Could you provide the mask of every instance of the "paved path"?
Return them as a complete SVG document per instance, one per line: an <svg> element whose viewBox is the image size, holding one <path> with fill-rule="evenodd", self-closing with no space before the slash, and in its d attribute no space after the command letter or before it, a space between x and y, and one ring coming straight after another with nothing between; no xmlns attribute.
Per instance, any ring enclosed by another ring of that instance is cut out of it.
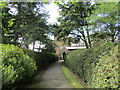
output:
<svg viewBox="0 0 120 90"><path fill-rule="evenodd" d="M39 77L39 73L37 77L36 75L37 80L34 82L36 83L34 83L28 87L35 88L71 88L70 84L68 83L70 82L67 82L66 78L63 73L61 69L62 64L63 60L61 60L49 66L47 70L45 71L41 77L40 79Z"/></svg>

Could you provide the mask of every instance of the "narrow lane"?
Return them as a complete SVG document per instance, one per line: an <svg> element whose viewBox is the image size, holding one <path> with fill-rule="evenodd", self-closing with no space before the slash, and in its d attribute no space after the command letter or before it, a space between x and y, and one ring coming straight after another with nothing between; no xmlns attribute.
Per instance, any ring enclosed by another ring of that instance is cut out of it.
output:
<svg viewBox="0 0 120 90"><path fill-rule="evenodd" d="M55 63L49 66L47 70L45 71L41 77L42 78L37 78L37 84L36 82L29 86L28 88L71 88L70 83L69 85L69 81L68 83L65 76L64 75L64 74L61 69L62 64L63 60L60 60Z"/></svg>

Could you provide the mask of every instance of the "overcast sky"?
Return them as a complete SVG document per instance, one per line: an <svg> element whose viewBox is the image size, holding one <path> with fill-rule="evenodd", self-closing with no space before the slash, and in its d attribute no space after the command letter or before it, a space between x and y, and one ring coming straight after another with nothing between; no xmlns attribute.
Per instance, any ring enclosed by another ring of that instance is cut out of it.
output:
<svg viewBox="0 0 120 90"><path fill-rule="evenodd" d="M48 20L48 22L53 24L56 23L57 23L57 19L59 16L59 11L58 13L59 7L57 5L52 2L49 4L45 5L46 9L49 13L50 17Z"/></svg>
<svg viewBox="0 0 120 90"><path fill-rule="evenodd" d="M57 19L60 15L59 14L59 10L58 12L59 8L54 2L49 3L51 4L46 4L45 6L47 11L49 12L50 18L49 17L48 22L53 24L56 23L57 23ZM92 4L96 3L94 1L94 0L91 0Z"/></svg>

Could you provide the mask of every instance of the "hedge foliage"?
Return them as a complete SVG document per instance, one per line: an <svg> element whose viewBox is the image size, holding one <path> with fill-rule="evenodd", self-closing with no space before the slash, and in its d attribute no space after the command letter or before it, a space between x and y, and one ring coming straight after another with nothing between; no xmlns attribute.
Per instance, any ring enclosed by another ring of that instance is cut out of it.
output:
<svg viewBox="0 0 120 90"><path fill-rule="evenodd" d="M52 63L58 60L58 56L54 53L46 52L35 52L31 50L25 49L24 50L25 54L26 53L32 58L36 61L37 69L39 70L51 63Z"/></svg>
<svg viewBox="0 0 120 90"><path fill-rule="evenodd" d="M43 67L48 65L49 64L58 60L58 56L57 55L53 53L49 53L45 52L46 53L39 52L35 52L31 50L25 49L20 49L19 47L12 45L10 45L0 44L0 48L2 48L2 50L0 52L0 57L2 61L2 65L0 65L0 69L2 66L2 82L3 86L2 89L5 90L11 90L17 88L17 86L21 83L25 83L23 82L31 80L32 76L36 73L37 69L38 69L38 70L43 68Z"/></svg>
<svg viewBox="0 0 120 90"><path fill-rule="evenodd" d="M65 60L66 65L82 78L87 84L88 88L120 88L119 83L120 82L118 78L119 76L119 75L118 71L120 70L118 66L119 66L118 57L119 59L118 52L118 45L119 44L115 43L114 44L110 42L101 45L97 47L92 48L87 50L76 50L71 52L66 55Z"/></svg>
<svg viewBox="0 0 120 90"><path fill-rule="evenodd" d="M10 90L16 88L17 85L15 84L21 81L22 80L26 80L30 78L31 76L32 78L32 76L37 69L36 64L36 62L31 58L23 52L23 50L18 47L13 45L9 45L1 44L0 47L3 49L0 52L0 56L2 59L1 58L2 62L2 79L3 89L8 90Z"/></svg>

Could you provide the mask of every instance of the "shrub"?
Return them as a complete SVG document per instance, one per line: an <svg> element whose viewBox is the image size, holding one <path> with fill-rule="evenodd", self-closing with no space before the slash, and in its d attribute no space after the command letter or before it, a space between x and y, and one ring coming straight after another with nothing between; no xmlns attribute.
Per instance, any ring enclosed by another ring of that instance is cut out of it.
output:
<svg viewBox="0 0 120 90"><path fill-rule="evenodd" d="M8 45L2 44L0 45L2 49L2 52L1 50L0 55L2 59L2 79L3 89L6 89L7 90L16 88L17 85L16 84L21 81L23 80L27 80L27 79L31 78L31 77L34 73L36 70L36 62L31 58L24 53L22 49L18 48L19 47L12 45Z"/></svg>
<svg viewBox="0 0 120 90"><path fill-rule="evenodd" d="M66 55L65 60L66 65L82 78L84 79L84 80L87 84L89 88L119 88L119 84L118 79L119 75L118 74L118 46L115 42L115 44L111 43L107 43L100 45L97 47L92 48L87 50L88 49L84 50L76 50L71 52Z"/></svg>
<svg viewBox="0 0 120 90"><path fill-rule="evenodd" d="M24 50L25 54L26 53L32 58L36 61L37 69L38 70L39 70L51 63L52 63L58 60L58 56L54 53L46 52L36 52L31 50L25 49Z"/></svg>

